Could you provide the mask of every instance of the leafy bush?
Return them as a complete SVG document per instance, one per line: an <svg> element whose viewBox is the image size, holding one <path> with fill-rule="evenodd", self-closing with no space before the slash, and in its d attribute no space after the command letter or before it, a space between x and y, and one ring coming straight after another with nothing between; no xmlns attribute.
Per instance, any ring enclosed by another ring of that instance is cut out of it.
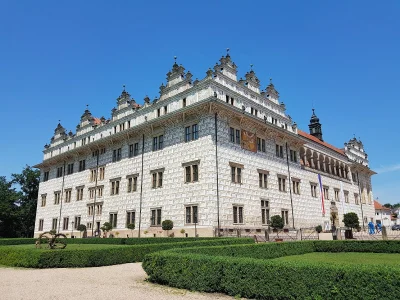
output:
<svg viewBox="0 0 400 300"><path fill-rule="evenodd" d="M173 225L173 221L169 220L164 220L162 223L162 229L167 231L167 237L168 235L168 231L173 229L174 223Z"/></svg>
<svg viewBox="0 0 400 300"><path fill-rule="evenodd" d="M313 252L375 252L400 253L400 241L306 241L304 242L256 244L179 249L174 249L150 254L145 257L142 264L149 277L150 281L186 289L211 292L221 292L234 296L239 295L246 298L269 299L397 299L400 288L398 284L400 280L400 271L397 266L377 265L346 265L322 264L299 261L283 261L269 260L269 258Z"/></svg>
<svg viewBox="0 0 400 300"><path fill-rule="evenodd" d="M95 247L78 249L75 247L70 249L66 248L62 250L35 249L33 244L31 249L25 246L6 246L0 247L0 265L35 268L75 267L92 267L142 261L145 255L162 250L166 250L175 248L211 246L246 243L254 243L253 239L244 238L238 239L231 238L219 239L213 239L207 240L187 241L187 239L180 239L182 242L178 239L174 239L175 243L169 242L156 244L126 245L99 245ZM90 240L107 241L112 240L129 241L137 239L87 239ZM158 241L164 241L172 239L160 239ZM71 241L76 239L68 239ZM80 239L81 241L86 239Z"/></svg>
<svg viewBox="0 0 400 300"><path fill-rule="evenodd" d="M349 212L349 213L344 214L343 219L344 225L349 228L358 228L359 226L359 219L357 214L353 212Z"/></svg>
<svg viewBox="0 0 400 300"><path fill-rule="evenodd" d="M172 243L182 241L189 242L187 241L210 240L215 240L220 238L209 237L195 238L176 238L172 240L164 238L150 238L136 238L132 239L120 238L109 239L97 238L84 238L68 239L66 244L115 244L124 245L122 244L130 245L137 244ZM35 238L11 238L1 239L0 237L0 246L5 245L17 245L30 244L34 245L37 239Z"/></svg>
<svg viewBox="0 0 400 300"><path fill-rule="evenodd" d="M284 226L284 222L282 217L278 215L275 215L271 217L271 227L275 229L282 229Z"/></svg>

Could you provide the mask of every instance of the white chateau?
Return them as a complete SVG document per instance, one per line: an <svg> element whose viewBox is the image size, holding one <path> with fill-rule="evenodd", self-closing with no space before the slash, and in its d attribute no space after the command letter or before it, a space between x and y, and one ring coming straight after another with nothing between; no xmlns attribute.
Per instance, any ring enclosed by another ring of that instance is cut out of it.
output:
<svg viewBox="0 0 400 300"><path fill-rule="evenodd" d="M300 130L285 111L285 106L271 81L265 90L260 90L260 81L252 69L243 78L237 79L237 67L227 52L203 80L192 80L192 74L175 62L171 71L167 73L167 83L160 86L160 98L151 101L147 96L142 107L124 90L117 100L117 106L112 109L111 119L95 118L87 108L83 114L75 133L67 132L59 123L49 144L45 146L43 162L35 166L41 170L41 179L35 229L35 236L52 229L77 236L77 225L87 225L89 236L106 222L112 222L114 233L118 231L121 237L132 236L127 224L135 223L134 236L164 236L161 226L162 220L173 220L175 236L182 236L182 228L189 235L210 236L219 231L238 228L259 231L268 227L270 217L277 214L283 217L287 228L301 228L321 225L328 230L334 221L336 226L341 225L343 213L356 212L365 225L375 216L371 182L371 175L375 174L368 166L368 159L361 142L354 138L339 149L323 141L321 125L313 110L308 133ZM333 220L331 212L337 212Z"/></svg>

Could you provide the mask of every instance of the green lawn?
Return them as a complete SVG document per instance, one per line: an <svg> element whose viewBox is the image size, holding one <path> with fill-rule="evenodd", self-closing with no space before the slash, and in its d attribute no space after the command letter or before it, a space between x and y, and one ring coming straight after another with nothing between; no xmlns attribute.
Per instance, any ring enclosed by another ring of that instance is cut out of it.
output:
<svg viewBox="0 0 400 300"><path fill-rule="evenodd" d="M67 246L64 250L75 250L79 249L83 250L88 249L103 249L119 247L129 247L129 245L125 245L105 244L67 244ZM35 245L24 244L26 245L12 245L0 246L0 249L7 249L11 248L17 250L25 250L30 249L39 251L44 250L49 250L48 246L43 244L41 249L37 248L35 248ZM56 251L57 249L53 250L51 251Z"/></svg>
<svg viewBox="0 0 400 300"><path fill-rule="evenodd" d="M314 252L301 255L295 255L282 257L273 259L275 261L299 262L316 263L338 264L353 265L359 264L370 265L383 265L400 266L400 254L378 253L370 253L348 252L337 253L321 252Z"/></svg>

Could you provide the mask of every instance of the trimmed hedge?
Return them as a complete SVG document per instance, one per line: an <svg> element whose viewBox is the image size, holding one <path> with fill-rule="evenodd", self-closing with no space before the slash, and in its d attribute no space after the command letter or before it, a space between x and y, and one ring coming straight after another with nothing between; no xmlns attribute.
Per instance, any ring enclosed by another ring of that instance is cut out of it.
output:
<svg viewBox="0 0 400 300"><path fill-rule="evenodd" d="M68 238L67 240L67 244L108 244L127 245L150 244L171 243L182 242L197 241L210 240L221 239L217 237L205 237L197 238L193 237L183 238L178 237L174 238L156 238L151 238L95 238L74 238L76 239ZM7 238L5 239L0 239L0 246L7 245L17 245L30 244L34 245L37 239L38 238Z"/></svg>
<svg viewBox="0 0 400 300"><path fill-rule="evenodd" d="M400 292L400 268L391 266L328 264L314 263L295 261L277 261L267 259L289 255L295 255L313 252L356 252L400 253L400 241L306 241L308 242L274 243L225 247L227 246L178 249L159 252L147 255L143 261L143 267L149 276L150 281L185 289L210 292L221 292L234 296L239 295L247 298L268 299L397 299Z"/></svg>
<svg viewBox="0 0 400 300"><path fill-rule="evenodd" d="M35 249L32 244L32 249L21 248L10 246L6 246L0 247L0 265L14 266L16 267L39 268L74 267L90 267L129 263L142 261L145 255L158 251L176 248L180 248L196 246L197 247L235 244L243 244L254 243L253 239L242 238L240 239L229 238L225 239L218 239L186 242L134 245L104 245L104 247L89 249L69 249L67 248L60 250Z"/></svg>

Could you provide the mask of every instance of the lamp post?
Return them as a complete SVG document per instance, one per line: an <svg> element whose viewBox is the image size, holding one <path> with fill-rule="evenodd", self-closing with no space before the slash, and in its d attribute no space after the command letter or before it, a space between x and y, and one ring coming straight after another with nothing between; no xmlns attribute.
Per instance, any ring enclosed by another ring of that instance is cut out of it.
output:
<svg viewBox="0 0 400 300"><path fill-rule="evenodd" d="M71 233L71 238L73 238L73 234L74 226L75 222L73 221L70 223L72 224Z"/></svg>

